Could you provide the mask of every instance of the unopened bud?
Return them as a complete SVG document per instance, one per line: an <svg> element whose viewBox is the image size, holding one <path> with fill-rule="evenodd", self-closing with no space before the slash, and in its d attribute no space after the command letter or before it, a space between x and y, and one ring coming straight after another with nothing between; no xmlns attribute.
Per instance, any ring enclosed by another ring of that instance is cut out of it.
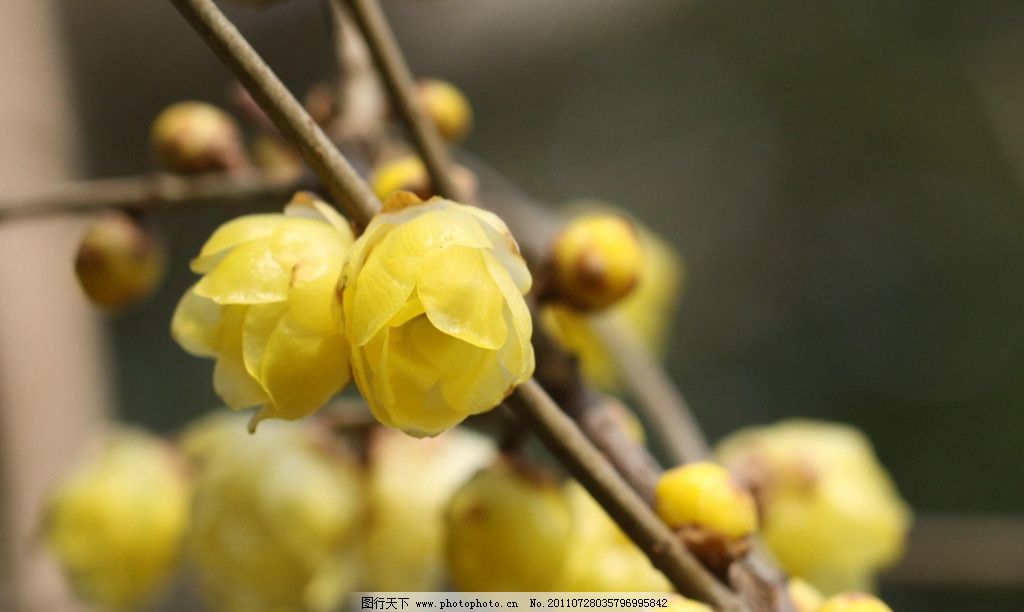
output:
<svg viewBox="0 0 1024 612"><path fill-rule="evenodd" d="M632 291L639 279L643 263L643 247L635 227L625 218L608 214L593 214L576 218L556 237L551 260L553 289L557 299L581 310L599 310L612 305Z"/></svg>
<svg viewBox="0 0 1024 612"><path fill-rule="evenodd" d="M284 141L276 137L267 135L259 135L253 141L251 147L251 154L254 163L264 174L268 178L275 181L288 182L296 181L302 175L304 166L301 158L297 151Z"/></svg>
<svg viewBox="0 0 1024 612"><path fill-rule="evenodd" d="M151 130L151 142L155 153L161 165L171 172L182 174L196 174L212 172L237 171L245 168L247 163L239 130L231 116L215 106L198 101L184 101L169 106L156 117Z"/></svg>
<svg viewBox="0 0 1024 612"><path fill-rule="evenodd" d="M472 109L466 97L459 89L449 82L433 79L423 79L418 82L418 88L420 100L427 115L433 119L442 137L449 142L457 142L463 140L468 134L472 126Z"/></svg>
<svg viewBox="0 0 1024 612"><path fill-rule="evenodd" d="M93 303L110 312L119 312L149 297L161 283L166 270L167 257L165 243L152 227L147 227L131 216L122 212L110 210L99 215L87 229L79 247L75 261L75 272L82 288Z"/></svg>
<svg viewBox="0 0 1024 612"><path fill-rule="evenodd" d="M383 163L375 169L371 178L371 185L378 198L384 200L395 191L407 191L413 193L422 200L427 200L435 195L428 173L422 161L414 155L404 155ZM454 166L452 170L452 178L465 198L470 200L474 199L477 191L477 180L475 174L464 166Z"/></svg>

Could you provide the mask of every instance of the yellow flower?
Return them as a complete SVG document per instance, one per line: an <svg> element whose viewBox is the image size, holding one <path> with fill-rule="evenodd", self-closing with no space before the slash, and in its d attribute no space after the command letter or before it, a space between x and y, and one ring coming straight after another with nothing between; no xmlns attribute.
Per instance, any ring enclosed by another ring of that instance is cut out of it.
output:
<svg viewBox="0 0 1024 612"><path fill-rule="evenodd" d="M344 298L345 324L352 347L352 369L357 385L378 421L419 437L437 435L471 415L491 410L534 372L534 356L530 340L533 325L523 296L529 289L532 279L504 222L489 212L436 198L424 203L402 191L392 196L353 246L345 275Z"/></svg>
<svg viewBox="0 0 1024 612"><path fill-rule="evenodd" d="M871 587L873 573L895 561L901 553L911 514L863 434L849 426L814 421L792 420L770 426L743 430L730 436L719 445L717 452L723 463L756 492L761 510L761 532L766 544L787 572L803 578L827 594L845 590L862 590Z"/></svg>
<svg viewBox="0 0 1024 612"><path fill-rule="evenodd" d="M49 498L44 525L44 534L76 592L86 600L113 610L128 610L147 603L159 594L177 564L188 516L188 487L179 465L165 443L141 431L122 429L113 434L98 457L80 466L57 485Z"/></svg>
<svg viewBox="0 0 1024 612"><path fill-rule="evenodd" d="M344 219L326 204L305 193L298 193L282 214L247 215L224 224L206 242L191 268L204 276L181 298L172 321L172 335L185 350L195 355L216 358L213 387L228 406L235 409L264 405L255 420L271 417L293 419L312 413L349 382L349 348L344 334L336 284L354 238Z"/></svg>
<svg viewBox="0 0 1024 612"><path fill-rule="evenodd" d="M602 213L591 213L574 218L561 232L555 240L551 255L551 282L559 300L582 311L601 310L618 302L635 288L643 270L644 250L639 233L630 221L618 215Z"/></svg>
<svg viewBox="0 0 1024 612"><path fill-rule="evenodd" d="M202 419L186 431L182 444L198 463L191 522L186 541L188 554L197 574L202 596L213 609L223 612L277 612L283 610L334 610L359 578L355 542L364 505L361 477L355 463L317 447L315 433L307 422L267 422L256 436L245 433L240 416L220 413Z"/></svg>
<svg viewBox="0 0 1024 612"><path fill-rule="evenodd" d="M446 81L435 79L422 79L416 84L421 103L427 116L434 120L443 139L449 142L457 142L463 140L469 132L472 124L472 109L465 95L454 85Z"/></svg>
<svg viewBox="0 0 1024 612"><path fill-rule="evenodd" d="M643 249L642 268L635 288L606 312L616 318L656 355L663 355L666 347L666 339L676 307L684 273L683 264L671 245L646 228L636 223ZM588 315L565 306L551 305L541 310L540 323L564 346L579 357L581 370L588 381L607 390L615 391L619 383L614 363L605 346L591 327Z"/></svg>

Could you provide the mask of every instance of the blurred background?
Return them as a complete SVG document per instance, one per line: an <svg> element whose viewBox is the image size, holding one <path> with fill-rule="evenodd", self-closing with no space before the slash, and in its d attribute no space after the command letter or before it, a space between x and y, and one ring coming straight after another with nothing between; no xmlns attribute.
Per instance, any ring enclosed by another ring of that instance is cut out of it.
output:
<svg viewBox="0 0 1024 612"><path fill-rule="evenodd" d="M587 197L615 202L670 239L687 260L688 276L668 365L713 440L741 426L797 416L844 420L864 429L920 519L906 564L882 578L882 593L896 610L1024 610L1024 174L1024 3L1009 1L900 0L734 2L570 0L387 0L385 6L416 74L451 79L474 104L475 128L466 146L546 203ZM74 221L32 221L0 227L0 286L3 453L7 600L19 589L29 517L47 478L73 456L88 419L74 414L106 411L165 432L216 405L208 362L183 355L166 331L176 299L194 281L185 264L212 229L235 212L212 208L161 214L172 243L172 275L155 300L113 321L92 316L73 294ZM13 0L0 5L0 33L10 29L0 101L7 136L8 180L24 194L58 179L131 175L153 171L147 140L149 122L164 105L189 97L224 104L230 75L167 2ZM314 0L294 0L262 10L226 6L237 25L294 91L302 93L334 68L324 7ZM26 273L12 257L28 248L39 263ZM17 169L35 157L50 166L32 175ZM28 299L69 309L45 317ZM60 407L25 414L26 398ZM68 444L32 446L31 431ZM36 352L45 365L28 367Z"/></svg>

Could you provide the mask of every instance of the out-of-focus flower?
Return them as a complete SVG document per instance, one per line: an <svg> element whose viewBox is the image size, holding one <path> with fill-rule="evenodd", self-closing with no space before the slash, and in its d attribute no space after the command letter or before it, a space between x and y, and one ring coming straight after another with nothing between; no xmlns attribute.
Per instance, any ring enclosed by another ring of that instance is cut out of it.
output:
<svg viewBox="0 0 1024 612"><path fill-rule="evenodd" d="M375 168L370 181L372 188L379 199L385 200L393 193L400 191L412 192L422 200L427 200L435 195L426 167L417 155L401 155L383 162ZM452 179L463 194L471 198L475 196L478 186L475 174L464 166L456 165L451 169Z"/></svg>
<svg viewBox="0 0 1024 612"><path fill-rule="evenodd" d="M563 494L567 500L573 521L572 537L568 545L568 554L559 579L552 590L586 592L672 592L672 586L660 571L655 568L647 557L621 530L584 488L575 481L568 481L563 486Z"/></svg>
<svg viewBox="0 0 1024 612"><path fill-rule="evenodd" d="M146 433L130 429L120 429L112 434L99 455L78 467L58 483L49 497L43 526L45 538L57 557L73 589L85 600L112 610L127 610L146 604L158 596L176 568L188 516L188 486L181 468L168 445Z"/></svg>
<svg viewBox="0 0 1024 612"><path fill-rule="evenodd" d="M349 348L343 330L337 283L354 237L346 221L328 205L305 193L298 193L282 214L246 215L222 225L204 245L198 257L192 261L192 269L204 276L180 300L172 320L171 333L185 350L195 355L216 358L213 387L227 405L235 409L264 405L255 418L300 418L317 409L349 382Z"/></svg>
<svg viewBox="0 0 1024 612"><path fill-rule="evenodd" d="M217 414L200 421L184 434L182 444L198 463L192 517L187 538L188 555L196 570L204 599L216 610L226 612L275 612L283 610L333 610L357 583L358 569L355 540L364 506L364 495L358 469L341 455L321 449L307 423L267 422L256 435L248 435L242 426L243 416Z"/></svg>
<svg viewBox="0 0 1024 612"><path fill-rule="evenodd" d="M256 137L252 142L251 150L254 163L264 174L269 179L282 182L297 181L301 176L305 167L299 154L286 142L276 136L263 134Z"/></svg>
<svg viewBox="0 0 1024 612"><path fill-rule="evenodd" d="M868 589L875 572L895 561L901 553L911 514L863 434L849 426L814 421L792 420L770 426L746 429L729 436L718 446L718 457L743 482L748 483L754 492L761 512L761 532L765 542L787 572L805 579L826 593Z"/></svg>
<svg viewBox="0 0 1024 612"><path fill-rule="evenodd" d="M571 220L555 239L551 254L551 284L555 298L575 308L586 311L603 309L614 304L630 293L637 285L643 269L643 247L640 236L631 222L623 217L611 214L596 213L581 215Z"/></svg>
<svg viewBox="0 0 1024 612"><path fill-rule="evenodd" d="M788 582L788 592L792 602L797 612L818 612L824 601L824 599L820 592L811 584L799 578L791 578Z"/></svg>
<svg viewBox="0 0 1024 612"><path fill-rule="evenodd" d="M370 451L367 485L370 518L363 543L365 571L364 589L372 591L424 591L443 590L445 573L444 552L444 509L452 494L475 472L491 462L496 450L489 438L468 430L454 429L432 439L415 439L394 430L381 428L374 434Z"/></svg>
<svg viewBox="0 0 1024 612"><path fill-rule="evenodd" d="M345 326L352 346L352 367L356 383L378 421L416 436L436 435L472 415L490 410L533 374L532 323L523 295L530 287L531 277L505 224L490 212L440 199L421 202L411 194L401 192L388 199L383 212L375 217L354 245L345 274L344 297Z"/></svg>
<svg viewBox="0 0 1024 612"><path fill-rule="evenodd" d="M79 247L75 261L75 271L81 287L92 302L104 310L114 313L119 312L149 297L159 286L165 276L167 256L165 243L153 227L144 225L138 220L124 213L111 210L102 213L89 225Z"/></svg>
<svg viewBox="0 0 1024 612"><path fill-rule="evenodd" d="M170 105L158 115L151 128L150 138L153 149L161 165L169 171L181 174L196 174L200 173L242 170L248 165L239 129L230 115L213 105L197 101L184 101Z"/></svg>
<svg viewBox="0 0 1024 612"><path fill-rule="evenodd" d="M557 482L548 473L530 472L510 463L500 462L476 474L455 493L447 510L447 556L449 571L456 588L466 591L557 591L557 582L573 541L573 517L567 500Z"/></svg>
<svg viewBox="0 0 1024 612"><path fill-rule="evenodd" d="M683 279L683 263L670 245L642 225L636 224L643 249L643 265L637 285L630 293L608 310L608 314L616 318L646 346L659 356L664 354L667 334L675 311ZM605 389L615 391L619 383L614 363L604 344L590 326L587 315L553 303L543 309L540 317L541 323L561 344L579 357L581 369L588 381ZM587 205L585 210L608 210L607 206Z"/></svg>
<svg viewBox="0 0 1024 612"><path fill-rule="evenodd" d="M710 462L696 462L675 468L664 473L657 483L655 494L655 504L658 514L672 528L691 526L706 528L731 539L739 539L750 535L757 527L757 513L753 497L735 481L725 468Z"/></svg>
<svg viewBox="0 0 1024 612"><path fill-rule="evenodd" d="M891 608L879 599L871 595L862 593L843 593L829 598L820 608L819 612L892 612Z"/></svg>
<svg viewBox="0 0 1024 612"><path fill-rule="evenodd" d="M472 109L466 97L457 87L446 81L435 79L422 79L417 83L420 100L427 115L435 122L443 139L449 142L458 142L465 138L472 126Z"/></svg>

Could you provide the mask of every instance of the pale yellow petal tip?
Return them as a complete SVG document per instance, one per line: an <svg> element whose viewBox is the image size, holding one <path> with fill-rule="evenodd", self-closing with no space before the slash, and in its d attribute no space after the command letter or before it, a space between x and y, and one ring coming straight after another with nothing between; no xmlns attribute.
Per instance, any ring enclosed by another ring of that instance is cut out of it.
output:
<svg viewBox="0 0 1024 612"><path fill-rule="evenodd" d="M401 211L412 206L424 203L422 199L414 193L407 191L393 191L383 200L381 212L386 213L392 213ZM431 197L431 202L435 199Z"/></svg>

